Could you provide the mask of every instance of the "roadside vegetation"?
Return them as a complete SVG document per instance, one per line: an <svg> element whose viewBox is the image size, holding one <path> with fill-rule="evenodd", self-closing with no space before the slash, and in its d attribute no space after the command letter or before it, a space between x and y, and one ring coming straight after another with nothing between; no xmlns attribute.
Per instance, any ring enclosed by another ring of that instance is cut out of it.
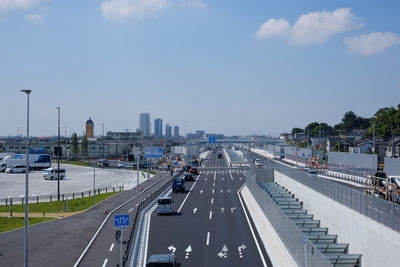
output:
<svg viewBox="0 0 400 267"><path fill-rule="evenodd" d="M65 201L52 201L54 202L30 203L29 206L29 213L55 213L64 212L65 208ZM85 210L93 206L93 196L89 197L74 199L68 200L68 212L76 212ZM115 195L120 192L112 192L110 193L104 193L96 195L96 204ZM18 205L13 205L13 213L21 213L25 212L25 205L21 204L16 204ZM10 212L10 206L1 205L0 208L0 212Z"/></svg>
<svg viewBox="0 0 400 267"><path fill-rule="evenodd" d="M11 218L7 217L0 217L0 233L24 227L24 222L25 218L23 217L15 217ZM29 220L29 225L30 225L47 221L53 220L56 218L46 218L34 217L30 217Z"/></svg>

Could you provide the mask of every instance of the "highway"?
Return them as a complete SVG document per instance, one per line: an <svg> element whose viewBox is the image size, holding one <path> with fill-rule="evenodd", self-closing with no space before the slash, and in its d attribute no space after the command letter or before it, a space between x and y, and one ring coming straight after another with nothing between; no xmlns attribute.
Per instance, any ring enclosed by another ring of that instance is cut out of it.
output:
<svg viewBox="0 0 400 267"><path fill-rule="evenodd" d="M189 182L185 184L187 191L183 193L172 193L173 207L176 213L170 216L166 215L159 216L154 210L150 217L150 227L146 258L153 254L159 254L172 253L176 255L179 263L183 266L272 266L261 243L258 239L257 233L245 213L245 207L240 198L238 192L245 182L245 177L242 170L229 168L224 158L219 159L214 151L200 170L200 174L194 182Z"/></svg>
<svg viewBox="0 0 400 267"><path fill-rule="evenodd" d="M138 193L136 189L125 191L111 198L80 214L65 218L44 223L29 226L30 248L29 266L33 267L54 266L66 266L70 267L74 265L93 237L105 219L104 209L106 208L110 211L122 205L124 205L111 215L87 252L84 256L79 266L103 266L105 259L108 259L108 266L115 266L119 259L119 248L116 243L111 250L111 246L115 240L115 231L113 228L113 215L125 213L132 214L135 210L136 204L141 200L154 191L164 182L170 178L169 174L160 174L141 184L144 189L142 193ZM16 230L0 234L0 266L23 266L24 229L22 228Z"/></svg>

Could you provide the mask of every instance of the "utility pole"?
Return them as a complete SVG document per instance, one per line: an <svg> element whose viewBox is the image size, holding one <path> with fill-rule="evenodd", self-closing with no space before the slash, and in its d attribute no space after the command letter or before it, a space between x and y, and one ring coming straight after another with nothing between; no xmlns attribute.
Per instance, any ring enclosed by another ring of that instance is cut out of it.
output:
<svg viewBox="0 0 400 267"><path fill-rule="evenodd" d="M105 139L104 132L104 122L102 125L103 134L102 143L103 149L102 147L103 155L103 161L105 158L105 153L104 149L105 151L104 144L104 137Z"/></svg>
<svg viewBox="0 0 400 267"><path fill-rule="evenodd" d="M375 130L376 126L376 122L374 122L373 133L373 142L372 153L375 154L375 145L376 147L375 140L375 132L376 128Z"/></svg>
<svg viewBox="0 0 400 267"><path fill-rule="evenodd" d="M392 158L396 157L395 156L395 151L394 140L393 125L391 122L391 132L392 146Z"/></svg>
<svg viewBox="0 0 400 267"><path fill-rule="evenodd" d="M58 165L57 172L57 198L59 202L60 200L60 156L61 152L60 141L60 107L56 107L56 108L58 111L58 139L57 156L57 167Z"/></svg>
<svg viewBox="0 0 400 267"><path fill-rule="evenodd" d="M95 167L96 167L94 163L93 168L93 188L94 194L93 207L94 207L96 202L95 200L96 196L95 181L96 174L95 173Z"/></svg>

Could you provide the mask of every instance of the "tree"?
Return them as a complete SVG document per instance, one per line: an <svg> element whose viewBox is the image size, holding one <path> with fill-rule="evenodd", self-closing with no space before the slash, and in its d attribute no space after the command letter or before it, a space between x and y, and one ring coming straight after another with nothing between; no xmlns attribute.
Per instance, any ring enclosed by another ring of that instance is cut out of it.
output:
<svg viewBox="0 0 400 267"><path fill-rule="evenodd" d="M322 123L315 127L314 130L314 136L319 136L321 133L321 136L330 136L332 134L333 130L333 128L327 124L326 123Z"/></svg>
<svg viewBox="0 0 400 267"><path fill-rule="evenodd" d="M84 136L82 140L81 146L82 154L86 159L88 156L88 141L86 136Z"/></svg>
<svg viewBox="0 0 400 267"><path fill-rule="evenodd" d="M341 130L343 130L346 132L350 132L354 130L355 129L367 129L369 128L371 123L371 119L358 116L352 111L347 111L344 115L342 119L342 123L343 127Z"/></svg>
<svg viewBox="0 0 400 267"><path fill-rule="evenodd" d="M366 136L372 137L375 125L375 138L381 138L387 141L391 139L392 133L392 127L393 129L393 136L400 136L400 105L398 105L397 109L393 107L387 107L379 109L375 114L373 119L371 119L369 128Z"/></svg>
<svg viewBox="0 0 400 267"><path fill-rule="evenodd" d="M291 134L301 133L305 131L304 130L300 128L296 127L294 127L291 132Z"/></svg>
<svg viewBox="0 0 400 267"><path fill-rule="evenodd" d="M313 122L309 124L308 124L305 129L306 133L311 137L315 137L316 136L315 133L315 128L320 125L319 124L318 122Z"/></svg>
<svg viewBox="0 0 400 267"><path fill-rule="evenodd" d="M74 156L78 156L79 152L78 142L78 138L76 133L73 133L72 136L72 153Z"/></svg>

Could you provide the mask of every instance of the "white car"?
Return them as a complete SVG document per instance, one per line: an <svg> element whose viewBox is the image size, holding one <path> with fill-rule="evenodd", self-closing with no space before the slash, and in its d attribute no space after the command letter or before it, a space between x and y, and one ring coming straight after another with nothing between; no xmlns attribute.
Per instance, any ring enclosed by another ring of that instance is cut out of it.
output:
<svg viewBox="0 0 400 267"><path fill-rule="evenodd" d="M45 170L44 170L43 174L43 178L46 180L50 179L48 180L58 179L58 169L56 168L49 168ZM60 176L60 180L63 180L66 176L66 170L64 168L60 168L59 170Z"/></svg>
<svg viewBox="0 0 400 267"><path fill-rule="evenodd" d="M13 165L13 166L6 169L5 172L8 173L25 173L26 171L26 166L24 165Z"/></svg>

